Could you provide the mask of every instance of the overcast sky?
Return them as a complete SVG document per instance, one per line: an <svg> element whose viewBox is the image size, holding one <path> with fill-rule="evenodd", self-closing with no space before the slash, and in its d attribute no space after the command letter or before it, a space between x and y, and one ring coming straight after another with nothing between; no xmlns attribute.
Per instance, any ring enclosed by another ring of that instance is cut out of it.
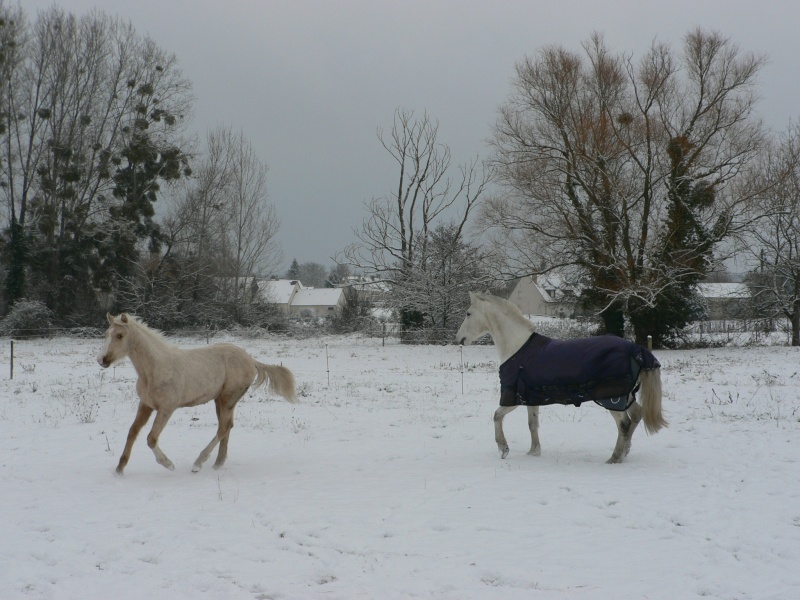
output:
<svg viewBox="0 0 800 600"><path fill-rule="evenodd" d="M490 154L486 143L499 106L508 96L515 63L546 45L559 44L576 52L593 31L602 32L610 48L642 55L655 39L680 47L684 35L697 26L721 32L747 51L768 55L769 62L761 75L760 115L771 128L783 131L800 113L800 7L795 0L673 0L666 2L615 0L558 1L318 0L60 0L54 4L79 15L94 7L131 22L139 33L149 35L163 49L175 53L185 75L193 82L196 99L192 129L202 137L220 124L243 130L269 168L269 191L281 221L280 238L286 261L333 263L329 258L354 240L353 229L365 218L364 201L389 194L396 183L396 166L375 137L379 126L390 131L395 109L401 106L439 120L439 141L450 146L454 164ZM32 20L38 10L53 5L52 0L26 0L22 3Z"/></svg>

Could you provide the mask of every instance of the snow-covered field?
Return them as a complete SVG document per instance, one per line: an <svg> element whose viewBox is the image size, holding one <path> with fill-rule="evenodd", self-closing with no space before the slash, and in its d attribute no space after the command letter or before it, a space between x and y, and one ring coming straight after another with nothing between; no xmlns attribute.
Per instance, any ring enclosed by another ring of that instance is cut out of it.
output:
<svg viewBox="0 0 800 600"><path fill-rule="evenodd" d="M541 458L526 456L529 440L523 409L505 419L512 454L501 461L494 443L491 417L498 401L497 362L493 346L463 348L463 361L458 347L407 347L356 338L237 340L229 337L264 362L285 364L296 373L302 402L294 406L268 398L264 389L248 394L239 405L226 468L190 473L191 465L216 428L213 404L177 411L161 438L161 446L177 466L173 473L158 465L141 435L123 478L113 473L136 407L135 375L129 362L103 372L94 361L102 340L59 339L17 342L14 380L8 380L9 340L0 340L0 596L4 598L83 598L367 599L438 598L459 599L800 598L800 351L787 347L661 351L669 428L652 437L638 429L627 463L606 466L616 435L613 419L597 406L543 408ZM181 346L205 344L205 340L178 340Z"/></svg>

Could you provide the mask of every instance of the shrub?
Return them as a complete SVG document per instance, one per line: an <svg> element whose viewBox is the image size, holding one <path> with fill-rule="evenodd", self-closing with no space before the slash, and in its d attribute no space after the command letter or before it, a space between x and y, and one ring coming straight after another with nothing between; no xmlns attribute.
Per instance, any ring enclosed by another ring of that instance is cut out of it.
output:
<svg viewBox="0 0 800 600"><path fill-rule="evenodd" d="M53 326L54 314L43 302L32 300L20 299L15 303L7 316L0 321L0 336L23 338L46 336L50 334Z"/></svg>

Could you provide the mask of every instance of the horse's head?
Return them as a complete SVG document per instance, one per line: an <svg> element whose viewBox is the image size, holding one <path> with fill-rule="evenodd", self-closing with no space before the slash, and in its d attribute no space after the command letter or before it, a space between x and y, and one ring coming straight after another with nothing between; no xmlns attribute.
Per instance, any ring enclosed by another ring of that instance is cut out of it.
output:
<svg viewBox="0 0 800 600"><path fill-rule="evenodd" d="M487 303L480 294L469 292L470 305L467 310L465 318L456 335L456 341L462 345L469 345L483 335L491 332L490 324L487 318L486 309Z"/></svg>
<svg viewBox="0 0 800 600"><path fill-rule="evenodd" d="M123 313L116 317L108 313L107 318L109 322L109 326L105 333L105 339L103 347L97 358L97 360L101 367L107 368L117 361L128 355L130 336L130 322L127 314Z"/></svg>

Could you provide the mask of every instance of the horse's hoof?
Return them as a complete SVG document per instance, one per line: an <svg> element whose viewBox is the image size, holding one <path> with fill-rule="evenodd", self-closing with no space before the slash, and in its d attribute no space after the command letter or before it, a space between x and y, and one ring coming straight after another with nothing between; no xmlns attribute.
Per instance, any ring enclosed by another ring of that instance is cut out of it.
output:
<svg viewBox="0 0 800 600"><path fill-rule="evenodd" d="M529 456L537 456L535 457L541 456L541 449L539 448L532 448L528 453Z"/></svg>
<svg viewBox="0 0 800 600"><path fill-rule="evenodd" d="M501 459L505 459L508 456L510 449L507 447L501 450Z"/></svg>
<svg viewBox="0 0 800 600"><path fill-rule="evenodd" d="M623 459L620 457L618 457L613 456L607 460L605 464L619 464L623 462Z"/></svg>
<svg viewBox="0 0 800 600"><path fill-rule="evenodd" d="M192 468L192 472L195 473L199 472L202 468L202 465L195 464Z"/></svg>
<svg viewBox="0 0 800 600"><path fill-rule="evenodd" d="M117 467L115 470L115 475L118 476L122 476L124 471L123 468Z"/></svg>

